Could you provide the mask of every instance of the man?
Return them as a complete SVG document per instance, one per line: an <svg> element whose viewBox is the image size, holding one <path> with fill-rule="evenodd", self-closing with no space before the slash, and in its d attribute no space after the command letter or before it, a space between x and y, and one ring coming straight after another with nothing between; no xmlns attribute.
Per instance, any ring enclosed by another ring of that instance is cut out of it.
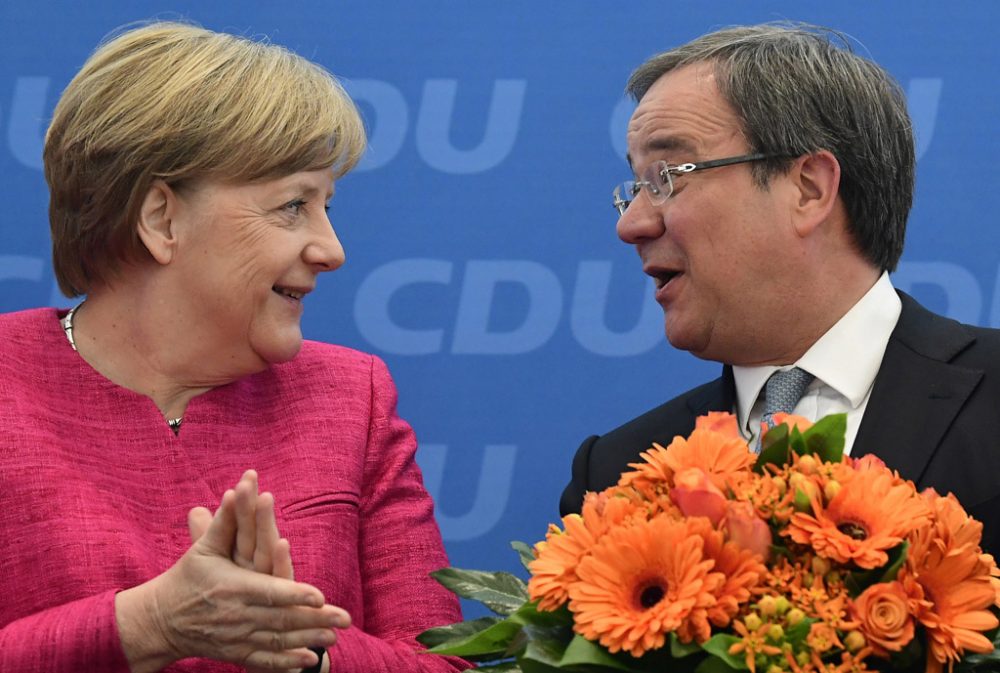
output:
<svg viewBox="0 0 1000 673"><path fill-rule="evenodd" d="M914 144L905 99L897 83L878 66L835 43L837 36L808 26L766 25L723 29L650 59L634 72L626 89L639 103L628 125L628 160L636 179L615 190L619 238L636 247L645 273L655 278L656 300L664 309L666 337L673 346L724 364L721 378L692 390L600 437L592 435L578 450L561 504L563 513L580 510L584 492L606 488L655 441L663 445L693 430L695 418L712 410L735 412L746 439L753 445L767 407L768 380L778 371L773 388L799 386L786 410L814 419L840 411L848 414L847 446L851 456L873 453L918 485L956 494L970 513L985 524L983 548L1000 552L1000 331L963 325L934 314L892 288L888 275L900 258L914 182Z"/></svg>

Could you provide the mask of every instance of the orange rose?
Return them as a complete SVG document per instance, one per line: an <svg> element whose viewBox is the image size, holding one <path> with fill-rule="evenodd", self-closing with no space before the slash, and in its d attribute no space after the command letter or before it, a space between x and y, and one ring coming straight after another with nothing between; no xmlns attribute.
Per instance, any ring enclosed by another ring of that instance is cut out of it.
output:
<svg viewBox="0 0 1000 673"><path fill-rule="evenodd" d="M739 547L760 555L764 560L768 558L772 541L772 535L769 527L765 521L758 516L754 508L750 503L742 501L727 501L726 506L725 526L728 540L736 543Z"/></svg>
<svg viewBox="0 0 1000 673"><path fill-rule="evenodd" d="M897 581L885 583L878 583L868 588L855 599L853 606L856 618L860 623L860 629L877 654L885 656L890 652L899 652L914 638L914 622L909 610L909 596L901 583Z"/></svg>
<svg viewBox="0 0 1000 673"><path fill-rule="evenodd" d="M801 416L796 415L783 412L776 412L773 417L774 426L785 424L790 428L797 428L800 432L804 432L814 425L811 421Z"/></svg>
<svg viewBox="0 0 1000 673"><path fill-rule="evenodd" d="M674 476L674 487L670 489L670 498L677 506L685 517L695 517L700 516L707 517L715 527L723 517L726 510L726 497L719 488L714 485L705 471L696 467L692 467L681 470Z"/></svg>
<svg viewBox="0 0 1000 673"><path fill-rule="evenodd" d="M717 432L735 438L741 438L737 418L734 414L727 412L719 412L713 411L697 418L695 428Z"/></svg>

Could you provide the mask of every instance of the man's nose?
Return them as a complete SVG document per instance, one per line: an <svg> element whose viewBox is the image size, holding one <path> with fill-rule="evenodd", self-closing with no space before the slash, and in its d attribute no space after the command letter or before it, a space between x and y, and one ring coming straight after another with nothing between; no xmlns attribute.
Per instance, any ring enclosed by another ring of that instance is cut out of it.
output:
<svg viewBox="0 0 1000 673"><path fill-rule="evenodd" d="M653 206L645 192L637 194L625 211L619 218L616 227L617 234L622 241L631 244L636 244L644 240L659 238L665 231L661 209Z"/></svg>

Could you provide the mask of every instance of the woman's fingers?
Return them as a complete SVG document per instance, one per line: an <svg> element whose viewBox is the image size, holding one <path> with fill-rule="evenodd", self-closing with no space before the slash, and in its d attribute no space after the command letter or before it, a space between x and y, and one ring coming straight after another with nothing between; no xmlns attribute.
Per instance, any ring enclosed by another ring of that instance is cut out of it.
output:
<svg viewBox="0 0 1000 673"><path fill-rule="evenodd" d="M290 553L290 542L283 538L278 540L274 547L273 558L273 576L290 580L294 580L294 573Z"/></svg>
<svg viewBox="0 0 1000 673"><path fill-rule="evenodd" d="M253 633L248 637L247 642L260 650L279 652L314 647L329 647L335 644L337 639L336 632L330 629L305 629L297 631L261 631Z"/></svg>
<svg viewBox="0 0 1000 673"><path fill-rule="evenodd" d="M242 476L235 488L236 497L235 510L237 524L236 543L233 552L233 561L241 567L254 570L255 556L255 551L257 547L257 525L256 506L258 499L258 479L255 470L247 470Z"/></svg>
<svg viewBox="0 0 1000 673"><path fill-rule="evenodd" d="M237 527L235 511L235 491L227 490L223 495L219 507L213 516L209 525L194 545L207 553L230 558L235 540ZM191 527L191 513L189 513L189 530Z"/></svg>
<svg viewBox="0 0 1000 673"><path fill-rule="evenodd" d="M211 523L213 518L211 513L206 507L193 507L188 514L188 525L192 544L194 543L204 535Z"/></svg>
<svg viewBox="0 0 1000 673"><path fill-rule="evenodd" d="M273 573L275 548L280 538L275 518L273 494L264 493L257 496L255 511L256 544L253 556L253 567L256 571L269 575Z"/></svg>
<svg viewBox="0 0 1000 673"><path fill-rule="evenodd" d="M259 650L253 652L244 660L244 666L248 669L284 670L308 668L317 664L318 660L316 654L307 649L299 649L290 651L278 652Z"/></svg>

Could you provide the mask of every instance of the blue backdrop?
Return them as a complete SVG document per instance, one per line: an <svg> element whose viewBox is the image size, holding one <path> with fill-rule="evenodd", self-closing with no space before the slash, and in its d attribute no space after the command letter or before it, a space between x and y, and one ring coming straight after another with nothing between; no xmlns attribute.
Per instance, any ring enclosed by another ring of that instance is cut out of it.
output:
<svg viewBox="0 0 1000 673"><path fill-rule="evenodd" d="M320 280L319 290L306 302L305 335L373 352L386 359L399 384L401 413L414 425L421 443L419 457L453 563L467 567L517 567L510 539L538 540L556 511L574 450L586 435L605 431L717 373L718 366L670 349L662 335L662 316L633 251L616 239L610 197L613 184L627 177L623 129L633 106L620 93L631 69L652 54L724 25L794 18L845 30L907 90L918 139L918 186L905 255L893 282L936 310L974 324L1000 325L997 128L1000 3L862 2L507 2L144 2L32 3L9 0L0 7L0 203L0 311L69 302L56 291L50 264L46 189L41 171L42 137L58 95L104 35L121 25L144 18L188 18L212 29L266 37L322 64L342 78L360 105L371 135L371 149L362 166L339 183L330 215L347 251L348 264Z"/></svg>

